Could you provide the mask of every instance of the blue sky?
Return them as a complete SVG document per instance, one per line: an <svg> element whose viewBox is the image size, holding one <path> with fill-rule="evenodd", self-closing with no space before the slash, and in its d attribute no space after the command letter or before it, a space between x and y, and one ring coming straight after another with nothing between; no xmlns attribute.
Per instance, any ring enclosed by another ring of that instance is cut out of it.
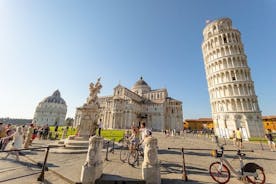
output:
<svg viewBox="0 0 276 184"><path fill-rule="evenodd" d="M130 88L141 75L153 89L167 87L170 96L183 101L184 119L188 118L211 117L211 111L202 55L201 44L203 39L202 32L206 20L212 20L223 17L231 17L234 27L240 30L252 76L255 83L255 89L263 115L269 115L276 114L273 107L276 101L276 75L274 75L276 64L275 48L276 34L276 1L270 0L261 1L257 0L235 0L231 1L217 0L192 0L188 1L176 0L172 1L150 0L115 0L81 1L65 0L24 1L0 0L0 85L0 117L32 118L37 104L45 97L50 95L58 88L68 105L68 117L74 117L76 107L81 106L88 95L88 84L101 76L103 87L100 95L109 95L113 93L113 89L119 82L123 85Z"/></svg>

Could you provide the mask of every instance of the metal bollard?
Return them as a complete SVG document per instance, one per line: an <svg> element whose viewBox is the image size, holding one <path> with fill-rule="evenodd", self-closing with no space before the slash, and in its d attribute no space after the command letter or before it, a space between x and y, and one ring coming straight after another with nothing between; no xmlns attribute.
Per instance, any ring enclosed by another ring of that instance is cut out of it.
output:
<svg viewBox="0 0 276 184"><path fill-rule="evenodd" d="M41 181L44 182L44 177L45 169L47 161L47 159L50 147L49 146L46 148L46 152L44 162L43 164L41 173L37 179L37 181Z"/></svg>
<svg viewBox="0 0 276 184"><path fill-rule="evenodd" d="M107 141L106 145L107 143L106 154L105 160L108 161L109 161L108 158L108 154L109 142L111 141Z"/></svg>
<svg viewBox="0 0 276 184"><path fill-rule="evenodd" d="M187 173L186 170L185 161L184 152L184 148L182 148L181 151L182 151L183 165L183 174L182 179L185 179L183 180L188 181Z"/></svg>
<svg viewBox="0 0 276 184"><path fill-rule="evenodd" d="M112 142L113 140L112 149L112 154L114 154L115 150L115 139L113 137Z"/></svg>

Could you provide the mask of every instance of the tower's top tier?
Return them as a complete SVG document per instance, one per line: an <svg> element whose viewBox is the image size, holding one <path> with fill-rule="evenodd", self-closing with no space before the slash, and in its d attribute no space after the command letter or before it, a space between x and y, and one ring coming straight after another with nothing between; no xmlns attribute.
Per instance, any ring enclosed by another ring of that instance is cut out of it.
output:
<svg viewBox="0 0 276 184"><path fill-rule="evenodd" d="M204 41L216 34L222 33L228 31L228 30L232 30L232 22L230 18L223 18L212 21L208 20L206 22L206 26L203 31L203 33Z"/></svg>

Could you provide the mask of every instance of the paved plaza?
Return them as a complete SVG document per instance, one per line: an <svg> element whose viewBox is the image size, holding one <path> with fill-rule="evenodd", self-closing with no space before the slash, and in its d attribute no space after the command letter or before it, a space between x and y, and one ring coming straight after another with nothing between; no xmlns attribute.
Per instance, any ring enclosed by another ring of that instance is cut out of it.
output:
<svg viewBox="0 0 276 184"><path fill-rule="evenodd" d="M188 176L189 181L185 183L215 183L209 175L208 170L210 163L216 159L211 157L209 151L188 150L189 148L194 149L212 149L217 147L209 138L190 135L188 136L183 136L167 137L161 133L154 132L154 136L158 139L159 152L158 156L161 164L161 171L162 183L170 184L171 183L184 183L182 179L182 156L179 150L168 150L168 147L186 148L185 157ZM16 162L13 155L6 160L0 159L0 183L39 183L36 180L39 175L40 169L36 164L36 162L43 162L45 151L33 151L31 152L25 152L26 155L20 157L20 162ZM48 159L48 164L49 170L45 174L46 183L75 183L80 181L81 167L85 163L86 154L60 154L50 153ZM133 167L126 163L122 163L119 158L119 150L115 150L115 154L109 153L109 161L104 161L104 174L102 179L102 183L107 183L113 180L126 180L137 181L141 180L141 161L139 166ZM255 149L254 153L247 153L247 157L246 162L251 162L253 161L264 167L266 176L267 178L266 183L276 183L276 152L269 152L267 145L263 145L264 150L261 149L261 145L257 143L245 143L245 149ZM49 143L49 141L40 141L36 140L32 146L38 146ZM242 182L233 177L232 177L229 184L242 183ZM238 160L234 160L231 156L229 159L237 168ZM226 147L226 149L234 149L229 140L229 143ZM235 152L226 152L226 155L233 156ZM105 157L105 152L103 152L103 160ZM1 152L1 157L4 155Z"/></svg>

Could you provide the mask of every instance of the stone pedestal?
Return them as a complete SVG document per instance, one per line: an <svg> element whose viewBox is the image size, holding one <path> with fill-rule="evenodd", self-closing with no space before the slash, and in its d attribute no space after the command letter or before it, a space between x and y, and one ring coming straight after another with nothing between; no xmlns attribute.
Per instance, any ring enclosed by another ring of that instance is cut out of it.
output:
<svg viewBox="0 0 276 184"><path fill-rule="evenodd" d="M152 137L146 137L144 141L145 146L144 153L144 160L142 164L142 180L143 178L146 182L146 184L160 184L161 182L160 171L160 167L157 154L157 139Z"/></svg>
<svg viewBox="0 0 276 184"><path fill-rule="evenodd" d="M99 108L97 104L86 104L81 107L77 108L76 117L76 118L78 121L78 136L83 137L88 139L91 136L95 135L96 133L98 117L99 112Z"/></svg>
<svg viewBox="0 0 276 184"><path fill-rule="evenodd" d="M103 161L101 155L101 153L103 145L103 138L102 138L98 136L94 136L89 139L89 144L87 156L85 164L82 166L81 179L80 179L83 184L94 184L96 180L96 179L100 178L103 172Z"/></svg>

